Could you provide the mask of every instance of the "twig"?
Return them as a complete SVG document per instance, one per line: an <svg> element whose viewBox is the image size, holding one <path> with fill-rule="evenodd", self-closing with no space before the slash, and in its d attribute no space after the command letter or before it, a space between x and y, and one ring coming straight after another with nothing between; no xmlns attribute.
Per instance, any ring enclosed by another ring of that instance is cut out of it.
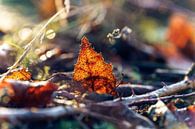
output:
<svg viewBox="0 0 195 129"><path fill-rule="evenodd" d="M164 87L154 91L144 94L135 96L127 97L116 99L115 98L114 102L120 102L126 105L133 105L135 103L141 103L143 101L150 99L158 99L158 98L167 96L172 95L178 92L188 89L195 89L195 79L191 77L194 76L194 73L193 73L195 65L193 64L188 72L192 74L187 74L187 75L184 80L181 81L174 84L168 86L164 86ZM113 101L108 101L104 102L102 102L100 103L106 104L113 103Z"/></svg>
<svg viewBox="0 0 195 129"><path fill-rule="evenodd" d="M122 98L122 100L120 99L115 99L114 102L121 102L125 104L126 105L132 105L132 104L141 102L148 99L155 99L157 98L166 96L175 94L175 93L188 89L192 88L193 90L195 87L195 80L190 80L187 79L183 80L177 83L167 86L151 92L145 94L129 97ZM105 104L112 103L113 103L113 101L107 101L103 102L100 102Z"/></svg>
<svg viewBox="0 0 195 129"><path fill-rule="evenodd" d="M60 22L62 25L66 25L68 23L67 18L68 14L70 10L70 1L68 0L64 0L64 2L63 4L63 0L55 0L55 4L57 11L59 11L64 8L65 8L65 11L59 15L61 19L65 19L60 21Z"/></svg>
<svg viewBox="0 0 195 129"><path fill-rule="evenodd" d="M49 120L54 120L58 118L64 117L72 115L76 115L78 114L90 116L111 122L114 124L122 126L124 129L128 129L132 126L128 126L127 123L120 122L118 121L120 120L115 117L110 116L102 114L98 112L96 112L90 111L90 108L89 107L75 108L71 106L65 106L67 107L62 106L58 106L58 107L49 108L41 109L34 109L36 110L30 109L23 109L5 108L0 108L0 120L4 120L15 123L15 121L28 122L32 121ZM131 115L132 119L136 117L137 119L137 116L135 116ZM140 117L137 121L139 120L139 122L141 118ZM123 120L119 119L121 120L119 121L125 121Z"/></svg>
<svg viewBox="0 0 195 129"><path fill-rule="evenodd" d="M131 93L132 95L132 89L135 93L136 94L141 94L150 92L156 90L157 88L153 86L149 85L135 84L131 84L127 83L129 84L120 84L116 89L116 90L119 95L124 97L128 95L129 97Z"/></svg>
<svg viewBox="0 0 195 129"><path fill-rule="evenodd" d="M54 119L67 115L73 115L78 113L80 112L76 109L69 106L63 107L64 106L60 106L56 107L43 109L37 109L33 111L33 109L21 109L7 108L1 107L0 110L0 120L5 119L9 121L13 121L17 119L21 120L22 121L26 121L39 120L50 119Z"/></svg>
<svg viewBox="0 0 195 129"><path fill-rule="evenodd" d="M195 92L193 92L191 93L179 95L172 95L158 98L146 99L141 100L131 104L128 106L138 105L143 103L152 102L160 100L165 100L177 98L183 98L195 96Z"/></svg>

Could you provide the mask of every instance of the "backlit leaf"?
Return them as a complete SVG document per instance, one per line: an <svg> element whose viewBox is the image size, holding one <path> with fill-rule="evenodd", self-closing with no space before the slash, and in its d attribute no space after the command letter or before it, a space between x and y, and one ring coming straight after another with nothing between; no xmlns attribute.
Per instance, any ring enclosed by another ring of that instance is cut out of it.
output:
<svg viewBox="0 0 195 129"><path fill-rule="evenodd" d="M7 79L20 80L24 81L31 80L31 73L26 70L26 68L19 68L21 69L16 69L9 73L4 79L4 80Z"/></svg>
<svg viewBox="0 0 195 129"><path fill-rule="evenodd" d="M104 93L115 95L116 80L115 77L112 72L112 65L105 62L101 54L96 52L91 46L91 45L86 37L83 37L81 43L81 47L77 62L74 68L73 78L76 82L77 81L81 82L82 86L88 89L89 91L94 92L101 94L105 94Z"/></svg>

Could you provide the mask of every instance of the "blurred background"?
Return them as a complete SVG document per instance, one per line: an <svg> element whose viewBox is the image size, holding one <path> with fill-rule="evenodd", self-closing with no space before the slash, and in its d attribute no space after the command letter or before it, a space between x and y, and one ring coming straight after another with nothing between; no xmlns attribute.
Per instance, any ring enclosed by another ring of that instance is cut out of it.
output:
<svg viewBox="0 0 195 129"><path fill-rule="evenodd" d="M72 71L78 55L81 36L87 36L95 49L102 54L106 61L112 62L115 72L118 76L124 73L124 80L143 83L157 83L162 81L168 84L180 80L184 75L186 71L195 60L195 13L194 11L195 1L191 0L182 1L178 0L166 1L168 0L148 0L146 1L140 0L64 0L0 0L0 57L1 63L0 68L0 72L3 73L18 59L25 50L25 46L36 36L31 47L31 50L22 62L20 66L28 67L33 73L34 78L43 79L47 78L52 73L57 72Z"/></svg>

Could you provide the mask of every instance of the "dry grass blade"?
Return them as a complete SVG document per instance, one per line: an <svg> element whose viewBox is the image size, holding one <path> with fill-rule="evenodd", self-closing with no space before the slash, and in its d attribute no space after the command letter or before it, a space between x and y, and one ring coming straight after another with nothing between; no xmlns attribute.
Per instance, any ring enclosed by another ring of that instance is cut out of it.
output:
<svg viewBox="0 0 195 129"><path fill-rule="evenodd" d="M70 1L68 0L64 0L64 4L62 0L55 0L55 4L57 11L59 11L64 8L65 9L64 12L63 12L58 16L62 19L63 19L65 20L61 20L60 23L63 25L67 25L68 22L66 18L67 18L70 11Z"/></svg>

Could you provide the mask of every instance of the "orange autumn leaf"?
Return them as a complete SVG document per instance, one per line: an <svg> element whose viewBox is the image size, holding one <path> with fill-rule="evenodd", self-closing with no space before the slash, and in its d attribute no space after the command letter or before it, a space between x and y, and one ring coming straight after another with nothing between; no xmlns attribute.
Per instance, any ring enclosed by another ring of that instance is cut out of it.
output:
<svg viewBox="0 0 195 129"><path fill-rule="evenodd" d="M105 93L114 95L116 94L114 88L115 90L116 84L116 79L113 73L112 72L112 65L105 62L101 54L96 52L91 46L91 45L86 37L83 37L81 41L81 47L77 62L74 68L73 79L76 81L81 82L82 86L86 88L87 90L91 92L95 92L100 94L104 94Z"/></svg>
<svg viewBox="0 0 195 129"><path fill-rule="evenodd" d="M26 70L26 68L19 68L21 69L16 69L12 71L7 75L5 76L4 81L6 79L10 79L17 80L26 81L31 80L31 73Z"/></svg>
<svg viewBox="0 0 195 129"><path fill-rule="evenodd" d="M186 16L180 14L177 14L173 15L170 19L167 33L167 37L168 41L174 44L179 48L184 48L188 42L190 42L195 43L194 40L195 42L195 34L194 36L195 31L194 27L192 25L188 20Z"/></svg>
<svg viewBox="0 0 195 129"><path fill-rule="evenodd" d="M194 113L195 116L195 105L191 105L187 107L188 111L191 111L189 112Z"/></svg>
<svg viewBox="0 0 195 129"><path fill-rule="evenodd" d="M0 101L0 105L8 106L21 107L37 107L44 106L50 102L51 100L51 96L54 91L57 90L57 86L54 84L50 82L45 81L37 82L33 82L14 80L7 80L0 82L0 94L1 92Z"/></svg>

